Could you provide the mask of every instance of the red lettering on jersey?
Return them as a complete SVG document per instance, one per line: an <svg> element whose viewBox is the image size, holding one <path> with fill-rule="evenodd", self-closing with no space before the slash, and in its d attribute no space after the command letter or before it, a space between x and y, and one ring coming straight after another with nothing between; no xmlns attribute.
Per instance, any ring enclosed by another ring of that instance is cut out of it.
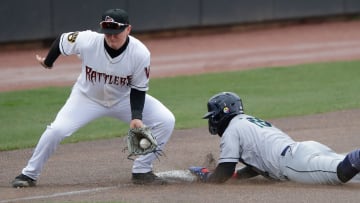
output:
<svg viewBox="0 0 360 203"><path fill-rule="evenodd" d="M131 84L132 80L132 75L128 75L130 76L127 76L127 80L129 82L125 85L127 85Z"/></svg>
<svg viewBox="0 0 360 203"><path fill-rule="evenodd" d="M126 85L127 79L128 78L120 78L120 85L122 86Z"/></svg>
<svg viewBox="0 0 360 203"><path fill-rule="evenodd" d="M104 81L105 79L104 83L106 84L108 80L109 76L109 75L104 74Z"/></svg>
<svg viewBox="0 0 360 203"><path fill-rule="evenodd" d="M92 71L90 75L91 75L90 80L93 84L95 80L96 83L96 78L97 72L96 71Z"/></svg>
<svg viewBox="0 0 360 203"><path fill-rule="evenodd" d="M87 66L86 67L86 80L90 80L91 78L90 77L92 70L93 69Z"/></svg>
<svg viewBox="0 0 360 203"><path fill-rule="evenodd" d="M108 84L113 84L113 76L111 74L109 80Z"/></svg>
<svg viewBox="0 0 360 203"><path fill-rule="evenodd" d="M150 74L150 65L149 67L145 67L144 71L145 70L146 77L149 78Z"/></svg>
<svg viewBox="0 0 360 203"><path fill-rule="evenodd" d="M85 78L86 76L86 81L90 81L91 83L98 82L98 83L102 82L102 78L104 78L104 84L111 84L123 86L128 85L131 83L132 78L131 74L130 76L122 77L114 75L110 75L103 73L102 73L95 71L90 67L86 66L85 69L85 74L86 72Z"/></svg>
<svg viewBox="0 0 360 203"><path fill-rule="evenodd" d="M105 74L102 73L97 73L97 81L99 81L100 83L102 76Z"/></svg>
<svg viewBox="0 0 360 203"><path fill-rule="evenodd" d="M115 76L114 79L114 83L115 85L119 85L120 76L119 78L119 76Z"/></svg>

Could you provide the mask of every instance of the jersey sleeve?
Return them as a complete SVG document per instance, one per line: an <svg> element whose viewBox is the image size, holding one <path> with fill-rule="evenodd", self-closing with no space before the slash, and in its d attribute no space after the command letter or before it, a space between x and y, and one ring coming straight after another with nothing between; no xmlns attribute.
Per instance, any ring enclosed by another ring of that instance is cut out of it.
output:
<svg viewBox="0 0 360 203"><path fill-rule="evenodd" d="M91 38L89 37L91 33L90 31L84 31L80 32L73 32L63 33L60 38L59 48L62 55L72 55L77 54L78 56L81 52L81 47L86 46L91 40Z"/></svg>
<svg viewBox="0 0 360 203"><path fill-rule="evenodd" d="M219 159L219 163L232 162L239 162L240 158L241 149L240 142L240 137L239 137L235 127L229 125L225 132L224 133L221 138L220 149L221 151Z"/></svg>
<svg viewBox="0 0 360 203"><path fill-rule="evenodd" d="M134 59L140 63L137 63L136 67L134 67L134 72L133 77L130 84L131 88L138 89L136 90L143 91L147 91L149 88L150 67L150 53L148 52L146 52L138 56L137 55L138 59Z"/></svg>

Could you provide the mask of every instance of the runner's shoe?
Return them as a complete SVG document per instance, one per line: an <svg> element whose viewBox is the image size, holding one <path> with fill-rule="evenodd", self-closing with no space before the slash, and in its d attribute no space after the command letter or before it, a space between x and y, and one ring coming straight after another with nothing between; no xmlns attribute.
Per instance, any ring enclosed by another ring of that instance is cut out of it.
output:
<svg viewBox="0 0 360 203"><path fill-rule="evenodd" d="M360 172L360 150L358 149L347 154L342 162L340 162L337 168L337 175L339 179L340 180L344 183L349 181L350 180L356 175Z"/></svg>
<svg viewBox="0 0 360 203"><path fill-rule="evenodd" d="M352 166L353 167L357 169L359 172L360 170L360 149L356 149L358 150L355 150L347 154L347 158L348 157L350 162Z"/></svg>

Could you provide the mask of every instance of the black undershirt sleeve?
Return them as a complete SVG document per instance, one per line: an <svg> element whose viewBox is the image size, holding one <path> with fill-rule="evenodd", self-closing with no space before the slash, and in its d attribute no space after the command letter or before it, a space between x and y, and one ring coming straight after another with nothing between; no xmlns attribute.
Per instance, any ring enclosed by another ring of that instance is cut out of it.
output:
<svg viewBox="0 0 360 203"><path fill-rule="evenodd" d="M234 173L237 162L226 162L224 163L219 163L215 170L208 178L206 182L215 183L222 183L226 181L231 178Z"/></svg>
<svg viewBox="0 0 360 203"><path fill-rule="evenodd" d="M256 171L254 169L252 166L246 166L242 168L237 170L236 173L236 178L239 179L246 179L254 177L259 175L260 174Z"/></svg>
<svg viewBox="0 0 360 203"><path fill-rule="evenodd" d="M52 44L48 53L48 54L45 59L44 64L49 67L52 67L54 62L55 62L59 55L61 54L59 46L60 40L60 36L57 37L57 38Z"/></svg>
<svg viewBox="0 0 360 203"><path fill-rule="evenodd" d="M130 94L130 103L131 109L132 119L138 119L142 120L142 114L144 106L146 92L144 91L140 91L136 89L132 88Z"/></svg>

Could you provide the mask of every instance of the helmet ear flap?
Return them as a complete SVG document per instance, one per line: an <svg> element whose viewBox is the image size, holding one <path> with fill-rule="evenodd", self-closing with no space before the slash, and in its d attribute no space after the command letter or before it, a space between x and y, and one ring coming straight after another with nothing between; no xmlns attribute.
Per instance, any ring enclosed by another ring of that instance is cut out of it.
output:
<svg viewBox="0 0 360 203"><path fill-rule="evenodd" d="M219 109L217 104L209 102L208 105L208 110L209 112L202 118L207 118L208 120L208 127L210 134L215 135L218 133L217 126L218 126L218 122L217 118L219 117Z"/></svg>
<svg viewBox="0 0 360 203"><path fill-rule="evenodd" d="M218 134L218 131L216 126L213 122L212 118L209 118L208 121L208 129L211 135L215 135Z"/></svg>

